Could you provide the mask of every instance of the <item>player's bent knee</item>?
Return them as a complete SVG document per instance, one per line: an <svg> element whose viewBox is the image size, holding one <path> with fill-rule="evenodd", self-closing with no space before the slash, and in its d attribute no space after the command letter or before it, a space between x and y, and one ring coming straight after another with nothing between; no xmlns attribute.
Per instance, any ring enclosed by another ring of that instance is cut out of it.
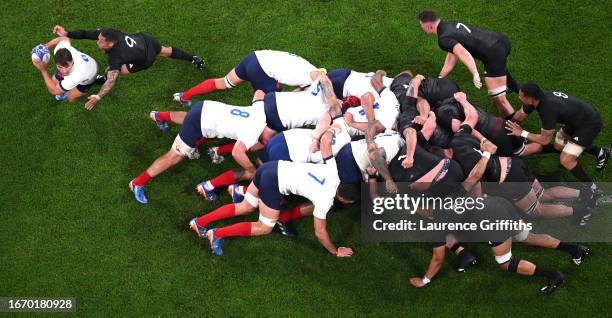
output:
<svg viewBox="0 0 612 318"><path fill-rule="evenodd" d="M517 272L520 261L520 259L516 259L513 255L508 262L508 266L507 270L510 272L515 273Z"/></svg>
<svg viewBox="0 0 612 318"><path fill-rule="evenodd" d="M505 96L507 91L507 86L505 85L492 89L488 90L488 94L489 94L491 98L495 98Z"/></svg>
<svg viewBox="0 0 612 318"><path fill-rule="evenodd" d="M581 155L585 148L582 146L569 142L571 143L567 143L563 149L562 152L570 155L575 157L579 157Z"/></svg>
<svg viewBox="0 0 612 318"><path fill-rule="evenodd" d="M259 222L261 222L265 226L264 230L268 229L268 233L270 232L275 225L277 220L275 219L270 218L266 217L261 214L259 216Z"/></svg>
<svg viewBox="0 0 612 318"><path fill-rule="evenodd" d="M254 208L258 207L259 203L259 198L255 197L254 195L247 191L244 197L244 200L247 202Z"/></svg>

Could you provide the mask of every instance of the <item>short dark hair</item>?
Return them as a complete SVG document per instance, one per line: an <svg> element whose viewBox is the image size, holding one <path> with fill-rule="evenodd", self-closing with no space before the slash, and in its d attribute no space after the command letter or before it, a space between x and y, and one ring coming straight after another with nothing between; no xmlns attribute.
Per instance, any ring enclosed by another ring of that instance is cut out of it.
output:
<svg viewBox="0 0 612 318"><path fill-rule="evenodd" d="M68 65L68 63L73 61L73 58L69 50L65 48L61 48L56 51L54 55L55 63L64 66Z"/></svg>
<svg viewBox="0 0 612 318"><path fill-rule="evenodd" d="M522 92L524 96L533 98L537 100L541 100L543 96L543 92L541 88L536 84L532 82L529 82L524 84L520 87L520 91Z"/></svg>
<svg viewBox="0 0 612 318"><path fill-rule="evenodd" d="M359 199L360 195L360 184L358 183L340 183L337 190L337 194L341 197L349 201L351 201L355 202Z"/></svg>
<svg viewBox="0 0 612 318"><path fill-rule="evenodd" d="M101 30L101 35L105 38L107 42L116 43L118 42L121 36L121 32L119 30L111 28L106 28Z"/></svg>
<svg viewBox="0 0 612 318"><path fill-rule="evenodd" d="M420 21L425 23L428 22L434 22L438 20L439 18L436 12L432 10L425 10L420 13L419 13L418 17Z"/></svg>

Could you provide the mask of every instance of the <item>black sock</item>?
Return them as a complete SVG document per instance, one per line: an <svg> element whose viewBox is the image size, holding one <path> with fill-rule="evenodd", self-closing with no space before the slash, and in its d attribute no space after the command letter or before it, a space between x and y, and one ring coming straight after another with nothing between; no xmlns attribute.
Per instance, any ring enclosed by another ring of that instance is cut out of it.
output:
<svg viewBox="0 0 612 318"><path fill-rule="evenodd" d="M541 267L536 266L534 273L534 276L543 277L550 279L554 278L556 275L556 271L552 271L539 268Z"/></svg>
<svg viewBox="0 0 612 318"><path fill-rule="evenodd" d="M516 82L508 70L506 71L507 81L507 91L510 92L518 93L519 87L518 83Z"/></svg>
<svg viewBox="0 0 612 318"><path fill-rule="evenodd" d="M558 153L559 151L554 148L554 145L550 144L542 146L542 154L553 153Z"/></svg>
<svg viewBox="0 0 612 318"><path fill-rule="evenodd" d="M585 153L586 152L594 156L599 156L601 149L600 147L593 145L591 145L585 149Z"/></svg>
<svg viewBox="0 0 612 318"><path fill-rule="evenodd" d="M577 163L575 167L569 171L576 177L576 178L586 186L590 186L592 184L592 180L586 173L580 164L581 163Z"/></svg>
<svg viewBox="0 0 612 318"><path fill-rule="evenodd" d="M568 243L560 242L556 249L564 251L568 253L573 256L573 255L577 253L578 249L578 247L577 245Z"/></svg>
<svg viewBox="0 0 612 318"><path fill-rule="evenodd" d="M187 61L191 62L193 59L193 57L194 55L184 51L178 48L174 47L172 47L172 52L170 57L174 59L178 59Z"/></svg>

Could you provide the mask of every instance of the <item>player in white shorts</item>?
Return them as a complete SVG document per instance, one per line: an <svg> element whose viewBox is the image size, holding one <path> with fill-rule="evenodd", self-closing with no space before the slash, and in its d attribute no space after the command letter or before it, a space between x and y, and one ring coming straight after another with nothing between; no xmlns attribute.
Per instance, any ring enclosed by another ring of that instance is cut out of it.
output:
<svg viewBox="0 0 612 318"><path fill-rule="evenodd" d="M292 86L305 87L310 85L325 70L319 70L309 62L303 58L293 53L270 50L253 51L248 55L233 69L223 78L208 79L195 86L187 91L174 94L173 99L178 102L188 103L192 96L209 93L216 90L233 88L244 81L249 81L255 90L261 90L266 93L279 91L282 89L280 84Z"/></svg>
<svg viewBox="0 0 612 318"><path fill-rule="evenodd" d="M67 99L72 102L85 95L90 88L95 83L97 74L97 63L92 57L79 51L71 46L69 38L63 37L59 37L48 42L45 46L50 49L54 49L54 57L57 68L57 70L52 78L47 71L48 62L38 61L33 61L34 65L41 73L49 93L55 96L57 100L63 100Z"/></svg>
<svg viewBox="0 0 612 318"><path fill-rule="evenodd" d="M232 153L236 161L241 167L238 172L228 171L210 182L216 186L234 183L236 179L249 180L254 176L255 167L245 153L249 150L257 150L263 147L262 143L267 142L273 133L266 126L262 100L254 100L253 105L249 107L234 106L212 101L195 102L189 112L165 112L151 111L151 117L162 131L168 131L168 122L182 125L178 135L169 151L160 157L146 170L130 182L130 188L134 193L136 200L144 205L148 202L144 194L144 185L154 177L178 163L185 157L192 159L200 158L197 148L204 142L214 138L228 138L237 140ZM217 199L212 191L207 191L211 199Z"/></svg>

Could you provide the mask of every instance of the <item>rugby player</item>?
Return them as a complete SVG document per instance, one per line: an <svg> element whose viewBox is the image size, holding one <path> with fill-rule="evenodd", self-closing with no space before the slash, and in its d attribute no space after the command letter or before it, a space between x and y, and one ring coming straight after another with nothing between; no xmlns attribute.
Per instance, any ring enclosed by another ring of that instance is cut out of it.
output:
<svg viewBox="0 0 612 318"><path fill-rule="evenodd" d="M452 71L459 58L472 74L474 86L478 89L482 86L480 76L474 58L483 62L485 69L485 83L489 93L501 116L506 117L514 113L514 109L506 97L506 92L516 92L518 88L507 68L507 59L511 49L510 40L503 34L455 21L441 21L435 11L422 11L418 16L421 28L427 33L437 35L439 47L443 50L448 52L444 64L438 77L444 78Z"/></svg>
<svg viewBox="0 0 612 318"><path fill-rule="evenodd" d="M162 46L158 40L146 33L127 34L115 29L109 28L90 30L76 30L68 32L61 25L55 25L53 32L61 37L67 37L73 39L85 39L96 40L98 47L106 52L108 56L108 69L106 73L106 80L99 92L89 96L85 108L89 110L93 109L100 99L107 95L114 85L119 75L133 73L147 69L153 65L157 57L169 57L175 59L184 60L190 62L199 69L203 69L204 61L201 57L184 51L178 48Z"/></svg>
<svg viewBox="0 0 612 318"><path fill-rule="evenodd" d="M167 153L156 159L154 163L128 184L138 202L144 204L148 203L143 187L154 177L180 162L185 157L192 159L199 158L198 147L207 140L214 138L229 138L237 140L233 152L235 160L242 166L234 171L230 170L210 181L212 186L217 186L221 183L229 184L233 183L238 179L248 179L255 170L246 154L247 150L263 149L262 143L266 143L272 135L272 131L266 128L265 117L262 101L257 99L257 93L254 97L252 106L244 107L229 105L213 101L203 101L195 103L189 112L151 112L151 119L155 121L162 132L168 130L168 122L182 125L178 135L177 135L171 148ZM212 192L206 197L210 200L216 200L216 193Z"/></svg>
<svg viewBox="0 0 612 318"><path fill-rule="evenodd" d="M315 235L329 253L338 257L351 257L354 251L348 247L337 247L331 240L326 229L327 225L326 216L333 204L335 198L344 203L354 202L356 198L347 196L356 194L352 187L341 184L339 179L335 161L330 147L322 147L321 152L324 157L324 164L300 163L284 161L270 161L258 168L252 183L248 187L244 200L238 204L231 204L212 212L221 216L233 215L234 216L247 214L259 207L259 218L257 222L242 222L226 227L209 229L204 226L195 217L190 223L190 227L202 238L206 237L210 241L211 251L221 257L223 253L221 246L224 238L236 236L258 236L270 233L280 216L281 196L293 194L304 197L314 204L314 208L304 212L313 214ZM331 140L335 129L331 128L322 137L322 143L327 139ZM345 188L351 191L345 192Z"/></svg>
<svg viewBox="0 0 612 318"><path fill-rule="evenodd" d="M54 50L54 58L57 68L52 78L47 71L48 63L41 61L33 61L34 66L40 71L47 89L50 94L55 95L56 100L61 101L66 99L70 102L73 102L85 95L96 82L97 70L98 69L96 61L90 56L79 51L71 45L69 38L63 37L58 37L48 42L45 46L50 50Z"/></svg>
<svg viewBox="0 0 612 318"><path fill-rule="evenodd" d="M560 160L561 165L575 176L582 185L580 197L591 210L595 205L599 194L596 185L577 160L584 150L597 157L597 169L604 169L610 157L610 149L597 147L592 143L602 129L602 122L601 117L594 107L579 99L563 92L553 91L544 91L536 83L528 83L521 86L519 92L519 98L524 105L514 116L514 121L521 122L536 109L539 114L542 123L541 134L534 134L522 129L518 124L510 121L506 122L506 128L511 135L525 137L528 141L545 146L550 144L557 123L565 125L556 133L554 140L554 147L557 151L561 151Z"/></svg>
<svg viewBox="0 0 612 318"><path fill-rule="evenodd" d="M194 96L209 93L218 90L230 89L245 81L249 81L255 90L261 90L267 93L281 91L280 83L291 86L305 87L310 85L320 74L325 73L325 69L318 69L305 59L293 53L270 50L262 50L252 52L245 57L235 68L231 69L227 75L222 78L208 79L184 92L175 93L172 98L178 102L189 105L189 100Z"/></svg>

